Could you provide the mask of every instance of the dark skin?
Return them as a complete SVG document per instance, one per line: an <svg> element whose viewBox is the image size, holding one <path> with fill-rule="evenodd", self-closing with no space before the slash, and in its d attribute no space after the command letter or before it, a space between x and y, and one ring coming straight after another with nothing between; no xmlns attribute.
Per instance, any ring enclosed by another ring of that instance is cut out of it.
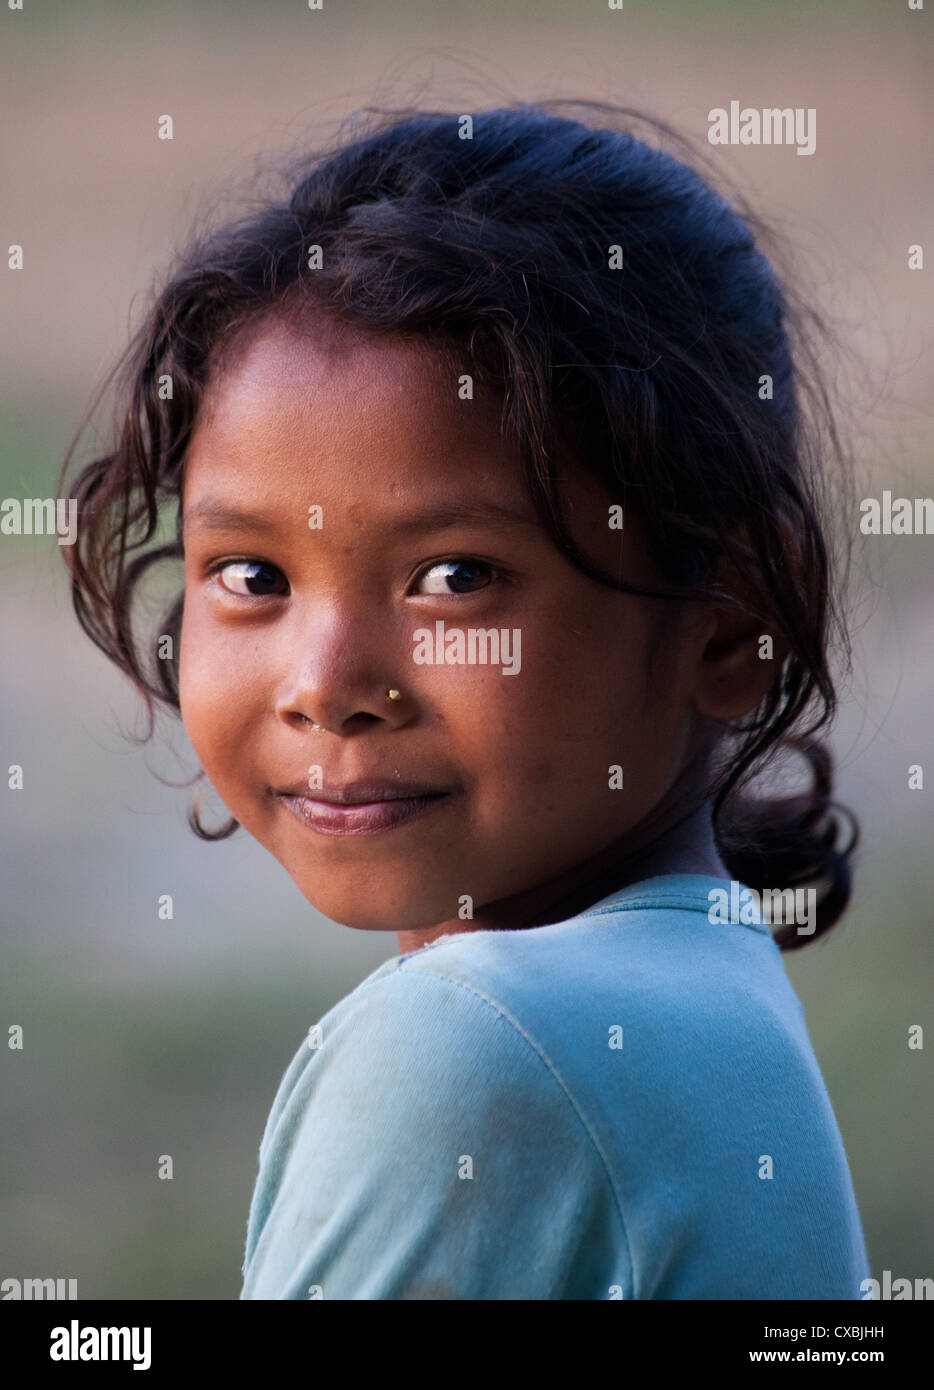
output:
<svg viewBox="0 0 934 1390"><path fill-rule="evenodd" d="M212 378L188 453L183 491L186 585L180 659L180 703L186 729L210 781L230 811L286 868L307 900L332 920L360 929L396 931L402 952L462 931L522 928L566 919L626 884L658 874L691 873L730 878L716 851L704 789L704 755L719 724L756 708L774 677L783 650L777 633L741 611L623 594L590 580L552 545L526 493L520 461L501 439L497 400L458 400L455 375L422 343L370 338L325 324L308 334L274 316L257 325ZM273 792L305 781L309 766L320 766L326 787L372 777L424 782L450 789L429 813L378 833L328 836L300 822ZM641 585L664 586L634 515L618 532L607 527L609 496L580 471L566 480L572 530L581 547L609 572ZM413 633L440 620L449 628L520 629L521 669L513 676L490 664L415 664ZM412 525L413 515L454 502L491 502L517 517ZM191 513L208 499L264 518L269 525L209 526ZM251 594L234 562L271 566ZM772 630L779 661L759 660L759 636ZM623 767L624 789L609 787L609 766ZM308 529L311 505L322 507L322 529ZM473 918L459 916L464 894L472 901Z"/></svg>

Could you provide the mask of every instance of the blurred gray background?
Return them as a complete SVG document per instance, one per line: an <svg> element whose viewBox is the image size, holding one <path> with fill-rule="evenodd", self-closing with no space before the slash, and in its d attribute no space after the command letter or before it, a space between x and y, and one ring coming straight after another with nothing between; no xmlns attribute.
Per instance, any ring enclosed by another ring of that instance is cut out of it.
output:
<svg viewBox="0 0 934 1390"><path fill-rule="evenodd" d="M828 364L841 422L856 444L857 495L931 495L931 271L909 272L906 250L932 227L930 12L884 3L674 3L628 0L620 13L601 3L331 3L316 13L299 0L141 5L94 0L79 7L25 0L24 12L0 11L2 245L25 246L25 270L0 275L0 495L50 497L73 429L193 224L228 212L276 157L333 134L340 120L362 104L472 110L509 100L575 96L613 101L662 117L703 146L711 106L816 107L817 153L803 158L787 147L705 147L763 215L792 240L799 281L836 326L848 351ZM142 728L135 695L77 628L55 540L2 537L3 765L23 764L26 789L3 797L1 1021L25 1028L24 1051L3 1050L0 1277L77 1277L79 1298L236 1298L259 1140L281 1075L311 1023L398 947L397 938L342 929L315 914L279 864L243 832L216 846L197 841L184 822L189 793L161 785L154 773L179 782L197 769L181 725L165 722L148 748L135 748L123 731ZM783 959L800 997L846 1144L875 1276L934 1276L930 1049L908 1051L908 1027L929 1024L932 977L934 536L861 538L854 514L853 661L834 738L842 796L863 824L854 906L829 939ZM83 441L82 462L106 439L107 410ZM908 791L908 765L924 764L927 788ZM156 1179L157 1157L174 1156L174 1181ZM158 116L173 115L174 141L156 139ZM174 895L174 921L157 920L161 893Z"/></svg>

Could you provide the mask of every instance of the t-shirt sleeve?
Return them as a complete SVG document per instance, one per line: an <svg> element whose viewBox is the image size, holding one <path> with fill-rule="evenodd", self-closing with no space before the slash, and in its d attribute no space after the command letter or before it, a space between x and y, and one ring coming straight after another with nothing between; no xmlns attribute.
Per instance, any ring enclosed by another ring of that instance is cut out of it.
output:
<svg viewBox="0 0 934 1390"><path fill-rule="evenodd" d="M498 1005L464 984L406 961L400 968L360 987L322 1021L321 1038L286 1074L291 1090L269 1119L251 1215L241 1299L556 1299L628 1296L629 1270L619 1268L625 1238L615 1195L599 1150L562 1079L537 1046Z"/></svg>

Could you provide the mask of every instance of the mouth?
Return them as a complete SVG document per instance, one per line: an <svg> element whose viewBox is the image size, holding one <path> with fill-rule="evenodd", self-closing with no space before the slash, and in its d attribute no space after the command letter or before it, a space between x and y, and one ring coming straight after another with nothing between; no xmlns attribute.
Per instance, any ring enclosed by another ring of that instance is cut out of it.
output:
<svg viewBox="0 0 934 1390"><path fill-rule="evenodd" d="M304 787L274 792L285 807L308 828L329 835L373 834L388 830L429 813L451 799L456 789L411 783L368 781L332 788L311 789Z"/></svg>

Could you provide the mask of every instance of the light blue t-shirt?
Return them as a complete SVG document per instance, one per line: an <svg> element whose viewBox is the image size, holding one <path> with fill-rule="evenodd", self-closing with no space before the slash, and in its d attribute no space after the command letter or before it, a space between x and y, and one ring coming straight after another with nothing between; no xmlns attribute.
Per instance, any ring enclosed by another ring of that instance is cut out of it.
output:
<svg viewBox="0 0 934 1390"><path fill-rule="evenodd" d="M249 1217L241 1299L856 1299L870 1271L847 1159L801 1009L768 926L709 922L710 893L729 881L700 875L667 875L632 884L563 923L528 929L457 933L384 963L321 1019L285 1072L267 1122Z"/></svg>

